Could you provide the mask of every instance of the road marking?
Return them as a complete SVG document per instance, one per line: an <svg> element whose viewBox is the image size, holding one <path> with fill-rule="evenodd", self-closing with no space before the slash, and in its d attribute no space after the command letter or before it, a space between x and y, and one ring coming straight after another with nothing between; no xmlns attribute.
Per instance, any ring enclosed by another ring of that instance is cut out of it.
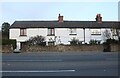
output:
<svg viewBox="0 0 120 78"><path fill-rule="evenodd" d="M2 62L61 62L63 60L5 60Z"/></svg>
<svg viewBox="0 0 120 78"><path fill-rule="evenodd" d="M38 71L0 71L0 72L5 73L49 73L62 72L75 72L75 70L42 70Z"/></svg>
<svg viewBox="0 0 120 78"><path fill-rule="evenodd" d="M9 66L11 64L6 64Z"/></svg>

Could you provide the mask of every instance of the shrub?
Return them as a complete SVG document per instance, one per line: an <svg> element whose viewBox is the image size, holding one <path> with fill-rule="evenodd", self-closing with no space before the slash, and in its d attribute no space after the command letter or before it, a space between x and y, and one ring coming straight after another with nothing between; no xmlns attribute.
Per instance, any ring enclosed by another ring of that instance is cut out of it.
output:
<svg viewBox="0 0 120 78"><path fill-rule="evenodd" d="M12 45L14 50L16 47L16 40L10 39L2 39L2 45Z"/></svg>
<svg viewBox="0 0 120 78"><path fill-rule="evenodd" d="M105 43L107 44L116 43L116 44L120 42L119 41L114 39L107 39Z"/></svg>
<svg viewBox="0 0 120 78"><path fill-rule="evenodd" d="M26 42L27 44L32 45L36 45L45 46L46 45L45 38L45 37L37 35L38 36L32 37L28 40Z"/></svg>
<svg viewBox="0 0 120 78"><path fill-rule="evenodd" d="M100 41L96 40L91 40L90 39L89 44L100 44Z"/></svg>
<svg viewBox="0 0 120 78"><path fill-rule="evenodd" d="M80 44L79 40L74 38L70 41L71 46L72 45L76 45Z"/></svg>
<svg viewBox="0 0 120 78"><path fill-rule="evenodd" d="M119 40L111 39L107 39L106 42L102 43L104 44L104 52L110 52L111 50L110 44L115 43L115 44L119 44L120 43Z"/></svg>

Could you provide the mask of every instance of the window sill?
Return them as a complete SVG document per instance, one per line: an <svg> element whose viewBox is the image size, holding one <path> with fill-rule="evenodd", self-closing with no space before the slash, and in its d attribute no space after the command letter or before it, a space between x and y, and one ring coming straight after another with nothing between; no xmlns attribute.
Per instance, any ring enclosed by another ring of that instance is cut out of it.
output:
<svg viewBox="0 0 120 78"><path fill-rule="evenodd" d="M55 36L55 34L49 34L46 36Z"/></svg>
<svg viewBox="0 0 120 78"><path fill-rule="evenodd" d="M90 34L93 35L102 35L100 34Z"/></svg>
<svg viewBox="0 0 120 78"><path fill-rule="evenodd" d="M68 34L71 35L78 35L76 34Z"/></svg>
<svg viewBox="0 0 120 78"><path fill-rule="evenodd" d="M119 36L117 35L112 35L115 36Z"/></svg>
<svg viewBox="0 0 120 78"><path fill-rule="evenodd" d="M20 37L26 37L28 35L20 35Z"/></svg>

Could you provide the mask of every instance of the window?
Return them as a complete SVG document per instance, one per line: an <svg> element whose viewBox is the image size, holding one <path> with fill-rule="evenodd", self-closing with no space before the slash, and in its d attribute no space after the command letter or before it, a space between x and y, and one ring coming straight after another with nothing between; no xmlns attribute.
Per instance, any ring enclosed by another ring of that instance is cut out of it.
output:
<svg viewBox="0 0 120 78"><path fill-rule="evenodd" d="M55 35L55 29L53 28L48 28L48 35L51 35L49 36L54 35Z"/></svg>
<svg viewBox="0 0 120 78"><path fill-rule="evenodd" d="M101 30L99 29L91 29L91 35L101 35Z"/></svg>
<svg viewBox="0 0 120 78"><path fill-rule="evenodd" d="M23 29L20 29L20 36L27 36L27 33L25 28L21 28Z"/></svg>
<svg viewBox="0 0 120 78"><path fill-rule="evenodd" d="M70 34L68 35L77 35L76 30L76 28L70 28Z"/></svg>

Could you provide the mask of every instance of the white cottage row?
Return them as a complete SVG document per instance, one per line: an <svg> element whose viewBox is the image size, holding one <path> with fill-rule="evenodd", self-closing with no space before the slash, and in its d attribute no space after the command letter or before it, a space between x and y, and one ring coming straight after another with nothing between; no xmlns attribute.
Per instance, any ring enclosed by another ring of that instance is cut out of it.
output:
<svg viewBox="0 0 120 78"><path fill-rule="evenodd" d="M82 42L83 44L85 43L89 43L89 41L94 39L95 40L101 41L101 43L105 41L106 38L105 35L106 32L110 34L110 38L118 39L117 37L116 28L120 27L118 25L119 22L115 21L102 21L102 18L100 14L97 14L96 17L96 21L64 21L62 16L59 13L58 20L59 21L16 21L11 25L10 29L10 33L9 38L12 39L16 39L17 41L17 48L20 49L21 47L21 42L25 42L27 40L31 37L33 37L39 35L44 36L46 41L46 44L49 45L49 42L53 41L54 43L55 41L55 45L62 44L70 44L70 42L73 38L78 40Z"/></svg>

